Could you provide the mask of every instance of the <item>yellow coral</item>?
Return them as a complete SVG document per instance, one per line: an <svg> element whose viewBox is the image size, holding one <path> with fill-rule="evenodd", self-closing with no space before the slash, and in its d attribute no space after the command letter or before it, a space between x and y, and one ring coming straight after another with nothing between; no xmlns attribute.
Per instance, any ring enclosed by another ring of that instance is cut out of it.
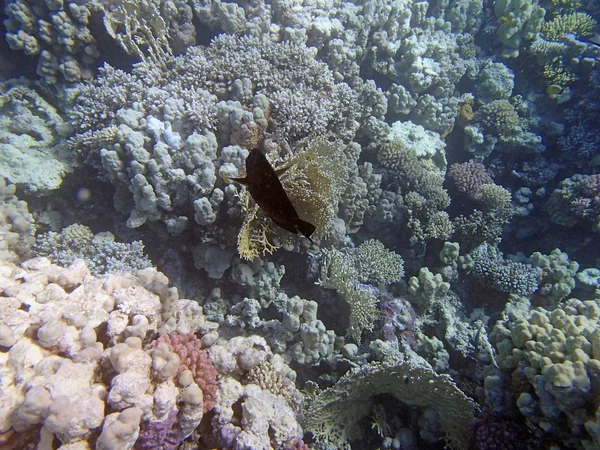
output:
<svg viewBox="0 0 600 450"><path fill-rule="evenodd" d="M553 3L554 8L564 13L567 12L572 12L581 7L581 0L552 0L552 5Z"/></svg>
<svg viewBox="0 0 600 450"><path fill-rule="evenodd" d="M250 207L250 197L246 191L243 191L241 195L242 204L246 213L246 217L238 235L238 251L242 259L251 260L266 254L271 254L278 248L274 244L270 242L269 238L273 232L270 226L270 221L260 214L258 205L254 204Z"/></svg>
<svg viewBox="0 0 600 450"><path fill-rule="evenodd" d="M338 204L343 191L346 172L343 163L344 154L343 149L344 145L340 142L330 142L322 140L310 144L308 148L292 157L288 164L292 165L282 180L282 184L300 217L314 225L317 233L323 233L331 221L336 217Z"/></svg>
<svg viewBox="0 0 600 450"><path fill-rule="evenodd" d="M545 39L555 41L559 39L566 34L575 34L579 37L587 37L592 36L593 31L597 24L597 22L588 13L575 12L575 13L560 15L556 17L551 21L544 24L542 28L542 34Z"/></svg>
<svg viewBox="0 0 600 450"><path fill-rule="evenodd" d="M551 60L551 61L544 65L543 72L543 77L547 80L549 85L556 85L564 88L578 79L576 75L565 68L562 59L557 57Z"/></svg>

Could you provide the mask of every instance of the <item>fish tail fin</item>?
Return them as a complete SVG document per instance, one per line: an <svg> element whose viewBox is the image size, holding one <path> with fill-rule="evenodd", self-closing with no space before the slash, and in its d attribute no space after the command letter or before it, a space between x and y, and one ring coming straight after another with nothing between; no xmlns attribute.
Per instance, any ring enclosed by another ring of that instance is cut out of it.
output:
<svg viewBox="0 0 600 450"><path fill-rule="evenodd" d="M301 233L312 242L311 236L317 228L312 224L301 219L298 219L297 223L297 227L300 232Z"/></svg>

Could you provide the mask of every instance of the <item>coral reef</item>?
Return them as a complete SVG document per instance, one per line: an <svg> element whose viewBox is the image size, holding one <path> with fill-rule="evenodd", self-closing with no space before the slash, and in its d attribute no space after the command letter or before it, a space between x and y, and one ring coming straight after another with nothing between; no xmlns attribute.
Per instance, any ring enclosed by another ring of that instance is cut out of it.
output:
<svg viewBox="0 0 600 450"><path fill-rule="evenodd" d="M350 449L349 442L358 436L357 423L370 412L374 395L385 393L392 395L405 404L425 409L423 416L438 421L440 428L434 440L444 438L448 446L455 449L468 449L468 440L466 431L472 423L475 406L446 376L438 375L430 369L413 366L407 363L400 363L394 366L389 366L373 364L364 366L347 374L332 387L322 392L314 399L309 407L307 420L309 428L319 443L325 446L332 446ZM432 410L436 412L430 413L426 412Z"/></svg>
<svg viewBox="0 0 600 450"><path fill-rule="evenodd" d="M115 237L109 232L102 232L94 235L89 227L77 223L64 228L60 233L51 231L37 235L34 247L35 252L40 256L47 257L57 265L68 266L77 259L83 259L93 275L113 273L134 273L138 270L151 267L151 262L144 253L144 244L140 241L135 241L131 243L125 243L115 242Z"/></svg>
<svg viewBox="0 0 600 450"><path fill-rule="evenodd" d="M167 277L153 269L145 269L128 276L110 274L102 279L92 277L81 259L66 269L55 265L43 257L25 261L20 268L6 261L2 263L2 295L0 321L2 353L2 389L0 415L0 431L3 439L13 438L24 444L42 442L103 448L132 448L137 441L139 448L155 448L156 443L177 447L197 428L204 414L214 408L218 411L214 426L214 436L229 436L233 430L222 409L228 398L228 386L237 386L246 411L242 433L233 440L254 442L257 448L268 448L271 444L268 427L282 427L276 434L274 446L300 440L302 430L295 419L298 406L282 406L301 399L292 381L280 377L290 370L281 360L254 370L248 377L260 386L249 384L245 388L231 375L235 371L237 379L272 354L264 340L253 364L248 353L239 362L244 369L235 369L235 358L218 356L226 352L251 351L261 337L229 345L224 341L212 347L216 339L208 337L217 329L217 324L207 322L197 302L177 298L177 290L167 289ZM277 418L271 414L271 426L264 422L265 404L270 404L278 413ZM231 439L217 444L220 448L234 448ZM211 360L202 348L210 346ZM202 341L196 336L195 331L203 335Z"/></svg>
<svg viewBox="0 0 600 450"><path fill-rule="evenodd" d="M596 390L596 374L599 366L596 353L597 325L600 309L596 300L583 301L576 299L569 299L550 311L540 307L526 312L519 318L511 318L497 323L491 335L492 341L498 350L498 365L510 373L517 397L516 404L531 431L537 436L551 436L555 441L566 446L575 445L587 448L599 444L595 418L589 414L597 409L591 393Z"/></svg>

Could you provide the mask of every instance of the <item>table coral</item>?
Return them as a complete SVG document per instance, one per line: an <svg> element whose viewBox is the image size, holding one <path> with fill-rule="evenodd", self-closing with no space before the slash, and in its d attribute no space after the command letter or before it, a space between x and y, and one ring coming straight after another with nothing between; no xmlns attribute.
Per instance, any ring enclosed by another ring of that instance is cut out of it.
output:
<svg viewBox="0 0 600 450"><path fill-rule="evenodd" d="M350 448L349 442L358 435L358 422L370 412L374 395L388 393L407 405L424 408L429 407L437 411L447 445L454 449L468 449L468 440L465 431L472 423L475 404L461 392L447 376L437 374L430 369L400 362L397 366L369 364L349 372L332 387L318 394L309 407L307 415L308 428L313 434L317 442L325 446L334 446L340 448Z"/></svg>

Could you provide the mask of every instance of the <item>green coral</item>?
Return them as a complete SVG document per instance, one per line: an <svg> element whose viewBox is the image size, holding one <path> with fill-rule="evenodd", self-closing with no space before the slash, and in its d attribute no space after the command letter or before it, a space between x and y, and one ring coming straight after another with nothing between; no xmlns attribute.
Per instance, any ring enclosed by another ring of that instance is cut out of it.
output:
<svg viewBox="0 0 600 450"><path fill-rule="evenodd" d="M354 255L354 265L358 268L359 281L364 282L374 282L387 284L398 281L404 276L403 260L401 256L385 248L381 242L374 239L363 242L357 249Z"/></svg>
<svg viewBox="0 0 600 450"><path fill-rule="evenodd" d="M512 104L507 99L499 99L483 105L478 110L476 115L479 122L483 124L485 128L499 136L516 135L521 129L519 122L519 117Z"/></svg>
<svg viewBox="0 0 600 450"><path fill-rule="evenodd" d="M580 37L589 37L593 35L593 31L597 24L596 20L592 18L589 14L580 12L574 12L574 13L559 15L551 21L544 24L542 28L542 34L545 39L552 41L556 41L566 34L574 34Z"/></svg>
<svg viewBox="0 0 600 450"><path fill-rule="evenodd" d="M553 9L556 11L559 11L563 13L572 12L581 7L581 0L552 0Z"/></svg>
<svg viewBox="0 0 600 450"><path fill-rule="evenodd" d="M548 255L544 255L539 252L534 252L529 258L527 262L534 267L541 269L542 273L541 278L539 292L547 305L554 306L561 300L567 297L575 287L576 282L575 277L579 268L579 264L574 261L570 261L568 255L559 249L555 249Z"/></svg>
<svg viewBox="0 0 600 450"><path fill-rule="evenodd" d="M356 248L342 251L335 249L323 249L323 260L320 277L318 284L331 289L335 289L347 302L350 308L350 323L348 334L360 345L362 332L373 328L373 323L379 314L377 309L378 299L375 288L365 283L388 283L400 280L404 276L403 261L399 255L386 249L378 240L368 240Z"/></svg>
<svg viewBox="0 0 600 450"><path fill-rule="evenodd" d="M559 57L554 57L543 66L543 75L549 85L556 85L563 88L569 85L578 79L577 75L565 68L563 58Z"/></svg>
<svg viewBox="0 0 600 450"><path fill-rule="evenodd" d="M510 192L502 186L492 183L488 183L483 185L475 192L475 198L479 201L483 208L484 212L489 212L493 211L496 216L507 217L508 221L513 215L512 197Z"/></svg>
<svg viewBox="0 0 600 450"><path fill-rule="evenodd" d="M360 436L361 432L359 424L373 409L374 397L380 394L389 394L409 406L434 409L438 414L448 449L467 449L469 445L469 431L476 407L474 402L465 395L454 383L449 376L435 373L432 369L405 363L400 365L367 364L346 374L332 387L318 394L309 407L307 415L307 427L313 434L317 442L325 448L350 449L350 441Z"/></svg>
<svg viewBox="0 0 600 450"><path fill-rule="evenodd" d="M498 39L503 46L502 56L506 58L514 58L518 57L521 46L537 38L541 29L546 11L544 8L540 7L537 0L497 0L494 5L494 12L496 17L500 23L497 30L497 35Z"/></svg>
<svg viewBox="0 0 600 450"><path fill-rule="evenodd" d="M408 292L413 296L418 297L424 301L423 309L428 309L431 304L435 301L444 298L450 289L450 284L443 279L442 275L438 273L434 274L426 267L422 267L419 272L418 276L414 276L409 279L408 286Z"/></svg>
<svg viewBox="0 0 600 450"><path fill-rule="evenodd" d="M454 264L457 260L459 256L460 250L460 244L447 241L443 243L443 248L439 255L440 261L444 266L448 266Z"/></svg>

